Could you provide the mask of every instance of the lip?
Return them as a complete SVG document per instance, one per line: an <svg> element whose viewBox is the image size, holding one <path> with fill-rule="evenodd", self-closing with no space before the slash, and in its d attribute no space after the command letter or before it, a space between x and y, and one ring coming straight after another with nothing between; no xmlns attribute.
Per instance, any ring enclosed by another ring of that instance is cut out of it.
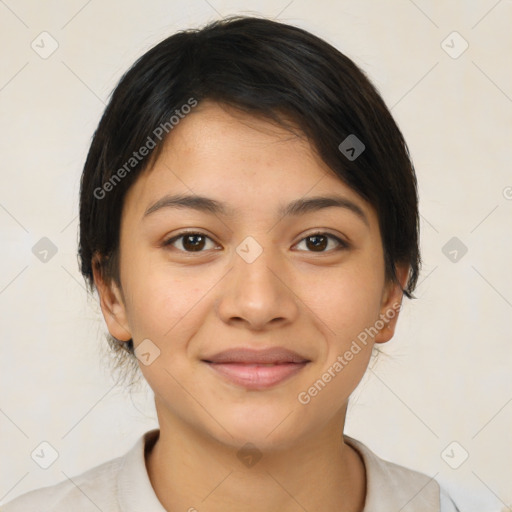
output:
<svg viewBox="0 0 512 512"><path fill-rule="evenodd" d="M244 348L227 350L216 354L203 360L210 368L233 384L252 390L262 390L275 386L300 372L310 361L296 353L280 347L262 350L253 350Z"/></svg>
<svg viewBox="0 0 512 512"><path fill-rule="evenodd" d="M252 364L270 364L299 363L308 362L309 360L295 352L281 347L275 347L266 349L256 349L240 348L228 349L208 357L203 358L203 361L214 363L229 363Z"/></svg>

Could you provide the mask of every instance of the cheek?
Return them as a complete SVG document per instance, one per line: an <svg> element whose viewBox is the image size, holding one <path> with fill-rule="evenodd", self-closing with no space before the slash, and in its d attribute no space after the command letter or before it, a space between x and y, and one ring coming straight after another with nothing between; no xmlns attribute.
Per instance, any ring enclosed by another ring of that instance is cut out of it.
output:
<svg viewBox="0 0 512 512"><path fill-rule="evenodd" d="M174 349L180 344L180 340L186 340L188 332L192 329L192 325L198 323L197 315L201 313L206 303L205 297L218 279L218 276L203 273L199 274L191 268L179 270L161 262L151 262L151 263L127 269L127 280L130 297L127 303L127 311L135 345L147 337L155 342L163 352L171 343Z"/></svg>
<svg viewBox="0 0 512 512"><path fill-rule="evenodd" d="M156 347L149 345L149 351L159 355L148 365L140 364L140 369L152 389L170 396L178 409L186 400L181 387L172 376L176 376L180 383L190 371L187 350L189 342L200 325L208 301L203 300L207 290L212 287L205 280L201 279L202 286L196 279L177 274L176 270L160 265L154 265L149 269L138 274L134 272L129 280L132 299L127 309L135 348L148 338Z"/></svg>
<svg viewBox="0 0 512 512"><path fill-rule="evenodd" d="M383 281L383 275L370 266L362 265L351 265L318 275L303 282L303 288L302 295L307 305L319 321L319 325L323 325L322 329L333 343L342 346L348 339L356 336L367 327L375 322L379 315Z"/></svg>
<svg viewBox="0 0 512 512"><path fill-rule="evenodd" d="M323 335L324 349L315 376L319 381L315 388L311 390L313 396L320 397L316 402L319 407L327 407L330 399L342 404L359 383L367 368L371 355L373 344L372 336L376 333L371 329L379 318L381 297L384 275L377 261L372 268L368 261L359 265L348 265L320 278L313 280L304 287L309 309L314 312L312 318ZM316 386L313 380L310 385ZM327 389L323 391L324 384Z"/></svg>

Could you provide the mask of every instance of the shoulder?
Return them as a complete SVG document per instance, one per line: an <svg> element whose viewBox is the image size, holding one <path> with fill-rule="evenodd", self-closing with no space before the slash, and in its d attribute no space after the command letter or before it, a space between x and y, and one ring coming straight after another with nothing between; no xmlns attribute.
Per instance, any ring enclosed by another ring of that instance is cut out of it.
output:
<svg viewBox="0 0 512 512"><path fill-rule="evenodd" d="M454 503L434 478L422 473L385 460L379 457L363 443L345 435L344 440L359 453L365 465L367 486L365 507L363 512L385 512L396 509L405 512L422 512L426 510L434 512L459 512Z"/></svg>
<svg viewBox="0 0 512 512"><path fill-rule="evenodd" d="M77 476L69 477L57 484L32 491L25 494L0 507L0 512L98 512L98 510L112 512L148 510L155 512L165 512L153 490L145 465L145 450L150 448L159 436L159 429L153 429L140 436L133 446L124 456L113 459L91 469Z"/></svg>
<svg viewBox="0 0 512 512"><path fill-rule="evenodd" d="M85 512L102 510L119 511L115 492L117 475L121 466L123 458L121 457L106 462L79 475L70 477L54 485L37 489L24 494L7 503L0 508L1 512L38 512L42 510L49 512L61 512L72 510L76 512Z"/></svg>
<svg viewBox="0 0 512 512"><path fill-rule="evenodd" d="M440 512L460 512L459 508L457 507L455 503L447 493L444 489L441 488L440 497Z"/></svg>

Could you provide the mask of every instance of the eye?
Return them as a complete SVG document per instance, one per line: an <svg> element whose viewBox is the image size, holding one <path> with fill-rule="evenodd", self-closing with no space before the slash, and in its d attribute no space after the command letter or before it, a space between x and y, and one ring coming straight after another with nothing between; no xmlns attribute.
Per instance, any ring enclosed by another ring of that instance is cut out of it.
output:
<svg viewBox="0 0 512 512"><path fill-rule="evenodd" d="M207 239L208 241L213 242L211 238L202 233L198 232L183 232L165 241L163 244L165 247L174 245L175 242L180 241L181 249L177 249L183 252L204 252L203 250L205 247Z"/></svg>
<svg viewBox="0 0 512 512"><path fill-rule="evenodd" d="M196 252L203 252L208 241L212 242L215 248L215 245L210 237L200 232L182 232L177 235L165 241L162 246L173 246L183 252L191 253ZM335 242L337 245L333 250L340 250L349 248L348 243L331 234L323 232L318 232L309 235L301 240L298 245L306 241L306 247L311 250L307 252L330 252L325 250L328 246L330 240ZM173 245L179 240L180 248Z"/></svg>
<svg viewBox="0 0 512 512"><path fill-rule="evenodd" d="M329 244L329 240L334 240L338 246L332 250L341 250L349 248L349 244L337 237L331 234L323 232L318 232L309 235L301 240L298 245L306 240L306 247L313 249L308 252L330 252L325 250Z"/></svg>

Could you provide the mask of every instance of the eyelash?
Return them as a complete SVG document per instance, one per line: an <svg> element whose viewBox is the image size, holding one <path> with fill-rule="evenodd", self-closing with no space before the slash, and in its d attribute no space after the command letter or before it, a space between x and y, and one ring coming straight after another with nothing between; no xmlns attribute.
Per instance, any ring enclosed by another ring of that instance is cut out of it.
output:
<svg viewBox="0 0 512 512"><path fill-rule="evenodd" d="M300 243L309 238L317 236L324 236L331 239L335 240L339 244L337 248L327 251L319 251L318 254L324 254L329 253L334 251L345 250L351 246L346 242L333 234L326 232L319 231L310 234L303 238L297 243ZM189 235L199 235L213 241L209 236L201 232L195 231L184 231L163 242L162 246L166 247L170 246L176 241ZM200 254L206 252L205 250L197 251L186 251L181 249L177 249L181 252L192 255L196 254ZM315 251L300 251L303 252L308 252L315 253Z"/></svg>

